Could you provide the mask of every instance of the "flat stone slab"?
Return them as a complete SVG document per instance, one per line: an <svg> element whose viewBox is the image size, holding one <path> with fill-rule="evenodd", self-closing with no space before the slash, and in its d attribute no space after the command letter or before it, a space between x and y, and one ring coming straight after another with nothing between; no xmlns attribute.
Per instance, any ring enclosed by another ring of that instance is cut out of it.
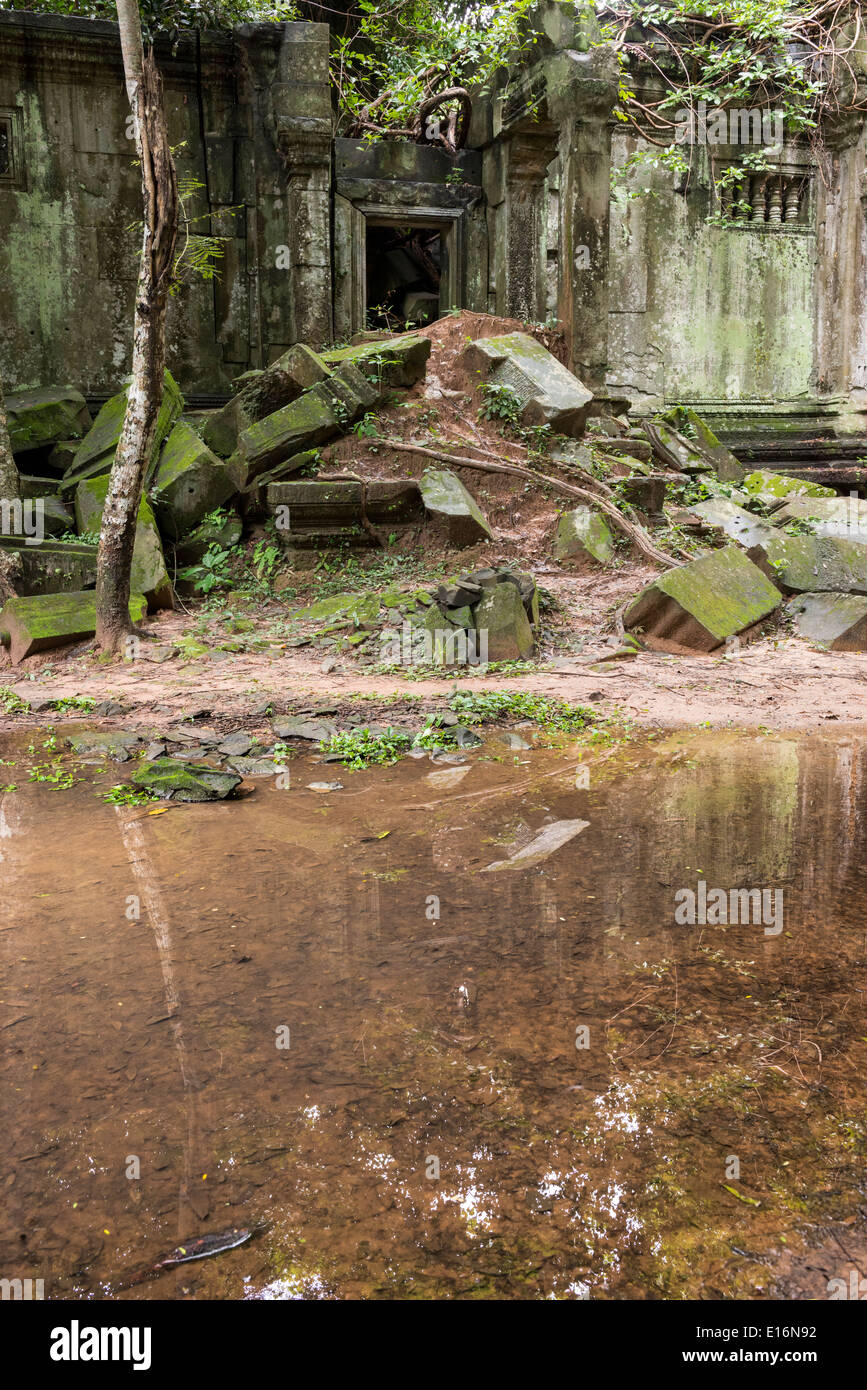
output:
<svg viewBox="0 0 867 1390"><path fill-rule="evenodd" d="M19 537L0 537L0 549L17 554L21 567L21 580L16 582L19 595L27 596L81 591L95 586L97 546L88 544L47 540L37 546L31 546Z"/></svg>
<svg viewBox="0 0 867 1390"><path fill-rule="evenodd" d="M203 764L199 764L163 757L142 764L131 777L133 785L155 793L162 799L186 802L204 802L224 799L231 795L242 779L237 773L222 771Z"/></svg>
<svg viewBox="0 0 867 1390"><path fill-rule="evenodd" d="M93 637L96 631L96 605L94 591L10 598L0 614L0 631L8 634L11 659L14 665L34 653ZM143 595L134 593L128 604L132 623L143 621L148 605Z"/></svg>
<svg viewBox="0 0 867 1390"><path fill-rule="evenodd" d="M697 474L716 471L714 464L697 444L667 424L661 418L650 422L645 422L643 427L657 459L673 470L693 474Z"/></svg>
<svg viewBox="0 0 867 1390"><path fill-rule="evenodd" d="M445 522L449 542L457 546L467 546L492 537L492 531L478 504L457 476L452 471L441 469L426 469L419 482L422 499L426 510L432 518Z"/></svg>
<svg viewBox="0 0 867 1390"><path fill-rule="evenodd" d="M289 717L273 721L272 728L277 739L294 738L320 742L328 739L337 732L337 725L330 722L319 720L306 719L302 717Z"/></svg>
<svg viewBox="0 0 867 1390"><path fill-rule="evenodd" d="M789 593L826 592L867 594L867 544L842 538L811 535L789 535L772 529L770 534L748 551L749 558L782 590Z"/></svg>
<svg viewBox="0 0 867 1390"><path fill-rule="evenodd" d="M772 520L774 526L783 528L792 521L809 521L814 534L852 540L867 544L867 501L856 497L810 497L791 497L780 509L774 512Z"/></svg>
<svg viewBox="0 0 867 1390"><path fill-rule="evenodd" d="M867 652L867 596L828 593L802 594L790 600L786 606L786 611L794 620L798 635L830 650L850 652Z"/></svg>
<svg viewBox="0 0 867 1390"><path fill-rule="evenodd" d="M709 463L721 481L740 484L745 475L745 470L736 457L718 438L703 419L691 407L677 406L663 415L662 419L674 429Z"/></svg>
<svg viewBox="0 0 867 1390"><path fill-rule="evenodd" d="M80 438L91 427L91 418L84 397L70 385L13 393L6 397L6 411L8 428L13 454L22 454L67 439Z"/></svg>
<svg viewBox="0 0 867 1390"><path fill-rule="evenodd" d="M520 332L475 340L464 350L463 361L467 368L493 384L510 388L522 403L521 419L529 425L549 425L557 434L578 435L583 432L593 395L584 384L531 335Z"/></svg>
<svg viewBox="0 0 867 1390"><path fill-rule="evenodd" d="M715 651L729 637L742 634L776 610L782 600L781 592L742 551L731 546L666 572L637 596L624 615L624 627L629 630L641 629L647 646L660 650L689 653Z"/></svg>
<svg viewBox="0 0 867 1390"><path fill-rule="evenodd" d="M66 741L68 745L75 753L83 755L103 754L115 761L123 762L129 759L131 750L142 742L141 735L120 730L110 730L94 731L84 730L67 736Z"/></svg>
<svg viewBox="0 0 867 1390"><path fill-rule="evenodd" d="M142 497L138 513L131 574L131 587L134 592L144 593L151 608L174 608L174 597L165 562L160 536L152 509L146 498ZM107 497L110 481L109 474L85 479L77 486L75 497L75 509L78 533L98 533L101 527L103 511Z"/></svg>
<svg viewBox="0 0 867 1390"><path fill-rule="evenodd" d="M527 845L508 858L488 865L482 872L497 872L505 870L522 870L536 867L589 826L589 822L579 819L556 822L542 828Z"/></svg>
<svg viewBox="0 0 867 1390"><path fill-rule="evenodd" d="M605 565L610 563L614 554L614 540L607 522L602 514L584 505L560 515L553 550L555 561L582 565Z"/></svg>
<svg viewBox="0 0 867 1390"><path fill-rule="evenodd" d="M772 500L783 500L798 496L829 497L836 496L833 488L823 486L817 483L792 477L765 469L757 469L745 475L740 485L749 495Z"/></svg>
<svg viewBox="0 0 867 1390"><path fill-rule="evenodd" d="M152 488L151 501L161 532L173 540L185 535L236 493L236 485L226 465L184 421L178 421L165 441Z"/></svg>
<svg viewBox="0 0 867 1390"><path fill-rule="evenodd" d="M747 511L732 500L724 496L718 496L690 506L689 510L700 517L710 526L720 529L727 536L742 546L748 548L758 543L772 531L769 523Z"/></svg>
<svg viewBox="0 0 867 1390"><path fill-rule="evenodd" d="M336 368L350 362L384 387L410 387L424 378L432 344L429 338L414 333L395 337L391 337L327 352L322 355L327 365Z"/></svg>

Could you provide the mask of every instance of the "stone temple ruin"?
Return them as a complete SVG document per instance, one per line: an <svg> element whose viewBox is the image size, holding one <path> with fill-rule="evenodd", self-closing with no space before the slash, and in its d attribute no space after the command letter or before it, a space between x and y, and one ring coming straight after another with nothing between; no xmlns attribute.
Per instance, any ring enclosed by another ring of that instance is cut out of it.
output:
<svg viewBox="0 0 867 1390"><path fill-rule="evenodd" d="M808 144L774 129L774 171L754 178L744 219L719 221L713 174L737 158L740 141L766 135L742 123L711 144L693 129L689 174L655 171L650 198L613 197L611 175L643 145L637 132L612 120L618 75L608 50L592 45L594 19L580 8L547 2L536 9L533 59L502 69L492 88L474 93L465 144L454 156L435 143L334 138L327 24L253 25L156 44L165 84L170 138L183 172L198 181L197 206L226 247L219 278L187 284L170 308L165 403L139 524L133 589L151 608L173 602L162 546L181 564L193 563L213 537L198 530L213 509L240 495L244 511L288 512L293 558L343 540L362 544L371 525L406 526L438 516L456 544L484 533L487 523L456 475L431 468L424 482L293 479L323 444L423 374L430 347L424 324L458 310L559 327L566 348L561 364L528 334L522 344L480 333L466 359L477 375L517 391L527 423L556 421L557 434L579 439L591 418L608 421L608 452L630 459L623 495L647 525L662 516L666 476L705 474L745 491L702 502L692 522L740 544L733 572L711 576L713 584L745 583L746 614L683 613L683 583L665 575L624 622L660 641L708 651L753 626L787 594L805 594L804 573L818 565L837 597L867 594L858 560L839 548L861 542L827 504L809 537L782 532L806 494L865 493L867 442L867 145L864 120L848 117L826 133L821 165ZM86 594L93 584L94 539L124 408L140 202L117 28L109 23L0 11L0 358L14 449L26 496L43 499L47 539L35 557L25 535L2 536L23 565L22 614L6 613L2 629L17 659L40 646L25 605L55 589ZM584 509L561 518L554 557L604 563L610 539L605 519ZM781 515L758 520L742 503L759 491ZM803 623L831 621L828 601L799 608ZM850 604L832 615L847 634L865 626ZM781 472L800 480L781 490L773 484ZM397 315L406 333L383 338ZM74 528L80 543L49 541ZM867 76L864 46L852 58Z"/></svg>

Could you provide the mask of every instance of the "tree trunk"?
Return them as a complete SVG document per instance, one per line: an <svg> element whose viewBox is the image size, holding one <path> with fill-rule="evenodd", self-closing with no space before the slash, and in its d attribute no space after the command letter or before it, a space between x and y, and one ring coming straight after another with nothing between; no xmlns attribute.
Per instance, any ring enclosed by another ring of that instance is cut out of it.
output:
<svg viewBox="0 0 867 1390"><path fill-rule="evenodd" d="M0 379L0 501L12 502L20 497L20 483L18 470L13 458L6 416L2 379ZM20 573L20 564L17 557L0 551L0 607L5 599L14 595L14 584Z"/></svg>
<svg viewBox="0 0 867 1390"><path fill-rule="evenodd" d="M173 269L178 226L178 195L176 175L167 135L161 79L151 52L144 56L137 0L117 0L126 85L136 124L136 142L141 164L144 217L143 249L136 296L132 370L127 409L111 473L98 550L96 596L98 645L104 652L116 654L132 626L129 615L130 577L138 512L162 399L165 358L165 319Z"/></svg>

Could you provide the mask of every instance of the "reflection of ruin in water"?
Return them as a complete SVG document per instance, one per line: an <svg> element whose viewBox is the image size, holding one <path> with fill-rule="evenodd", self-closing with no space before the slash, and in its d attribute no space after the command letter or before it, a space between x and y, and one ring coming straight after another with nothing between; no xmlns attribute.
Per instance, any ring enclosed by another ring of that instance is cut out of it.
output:
<svg viewBox="0 0 867 1390"><path fill-rule="evenodd" d="M123 1296L390 1296L412 1292L437 1296L768 1296L774 1291L783 1236L794 1253L817 1225L846 1219L860 1190L865 1026L857 983L864 962L862 744L846 734L836 739L680 734L606 758L579 748L526 754L519 765L479 760L453 785L428 781L427 761L343 776L345 790L324 796L305 791L301 760L289 794L263 783L242 803L180 807L158 817L104 807L85 783L61 793L34 784L4 795L1 809L7 990L3 1001L5 1125L4 1261L19 1266L24 1231L31 1277L46 1277L48 1296L98 1292L187 1237L267 1219L272 1229L248 1246L170 1273ZM710 883L783 888L786 930L774 938L754 926L674 926L674 893L700 876ZM581 816L590 826L532 870L480 874L527 844L545 824ZM798 1296L828 1296L790 1265ZM730 1155L740 1159L739 1202L724 1169ZM589 790L574 789L577 762L591 765ZM129 894L143 898L138 922L123 916ZM125 1178L128 1155L141 1157L141 1181ZM286 1026L292 1046L276 1048L275 1029Z"/></svg>

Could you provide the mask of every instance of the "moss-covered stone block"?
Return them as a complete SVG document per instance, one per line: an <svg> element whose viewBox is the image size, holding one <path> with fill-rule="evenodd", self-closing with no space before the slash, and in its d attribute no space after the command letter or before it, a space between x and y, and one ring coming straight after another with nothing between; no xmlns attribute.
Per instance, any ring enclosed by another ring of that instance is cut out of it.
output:
<svg viewBox="0 0 867 1390"><path fill-rule="evenodd" d="M529 660L534 656L535 645L532 627L517 585L506 582L486 590L474 611L475 625L477 636L477 651L490 662Z"/></svg>
<svg viewBox="0 0 867 1390"><path fill-rule="evenodd" d="M322 444L340 433L341 427L333 406L311 392L306 393L290 404L248 428L239 436L237 449L229 461L229 466L242 486L248 486L262 474L293 456Z"/></svg>
<svg viewBox="0 0 867 1390"><path fill-rule="evenodd" d="M867 652L867 595L824 593L802 594L790 600L785 609L794 620L798 635L829 650L852 652Z"/></svg>
<svg viewBox="0 0 867 1390"><path fill-rule="evenodd" d="M84 398L79 391L70 386L54 387L9 394L6 399L7 422L13 454L23 454L63 440L80 438L91 427L91 417Z"/></svg>
<svg viewBox="0 0 867 1390"><path fill-rule="evenodd" d="M747 548L758 543L772 531L770 525L752 513L747 511L731 499L724 496L718 496L690 506L689 510L698 516L710 526L719 529L730 539Z"/></svg>
<svg viewBox="0 0 867 1390"><path fill-rule="evenodd" d="M789 593L824 592L867 594L867 544L845 538L811 535L789 535L772 529L762 540L748 551L749 558L784 591Z"/></svg>
<svg viewBox="0 0 867 1390"><path fill-rule="evenodd" d="M825 487L820 484L791 477L765 469L758 469L746 474L741 485L749 495L772 500L785 499L798 496L832 497L836 495L833 488Z"/></svg>
<svg viewBox="0 0 867 1390"><path fill-rule="evenodd" d="M212 546L227 550L237 545L242 537L242 524L238 516L229 516L222 522L205 520L175 545L174 552L175 559L179 567L198 564Z"/></svg>
<svg viewBox="0 0 867 1390"><path fill-rule="evenodd" d="M239 775L202 764L188 763L165 757L142 764L132 776L131 781L137 787L155 793L162 799L183 802L204 802L227 799L242 781Z"/></svg>
<svg viewBox="0 0 867 1390"><path fill-rule="evenodd" d="M225 464L184 421L176 424L165 442L154 481L151 498L158 523L163 533L173 540L183 536L236 493L235 483Z"/></svg>
<svg viewBox="0 0 867 1390"><path fill-rule="evenodd" d="M330 368L337 368L346 363L352 363L370 380L374 381L379 387L409 387L424 378L431 349L431 340L419 334L408 334L402 336L378 340L324 353L322 358Z"/></svg>
<svg viewBox="0 0 867 1390"><path fill-rule="evenodd" d="M774 527L784 529L792 523L808 523L813 533L820 536L838 537L867 543L867 501L859 498L835 496L829 497L804 496L789 498L784 505L773 513L772 520Z"/></svg>
<svg viewBox="0 0 867 1390"><path fill-rule="evenodd" d="M72 465L64 475L62 488L65 493L73 492L82 479L99 476L110 471L121 433L127 405L128 388L106 401L77 451ZM157 421L154 442L144 482L147 486L155 469L161 445L183 410L184 402L179 387L167 369L164 374L164 393Z"/></svg>
<svg viewBox="0 0 867 1390"><path fill-rule="evenodd" d="M206 421L203 431L204 442L221 458L229 458L237 449L239 436L253 424L291 403L306 391L329 376L330 370L320 355L304 344L296 344L267 369L246 374L238 394Z"/></svg>
<svg viewBox="0 0 867 1390"><path fill-rule="evenodd" d="M159 533L153 512L147 499L143 497L139 508L131 574L131 591L146 594L150 608L172 608L174 603L173 593L166 566ZM108 475L81 480L76 489L75 498L76 523L79 534L99 533L110 480Z"/></svg>
<svg viewBox="0 0 867 1390"><path fill-rule="evenodd" d="M521 402L521 419L528 425L547 425L558 434L577 435L582 434L593 397L592 392L539 342L529 334L518 332L474 341L465 349L462 360L467 370L494 385L508 387Z"/></svg>
<svg viewBox="0 0 867 1390"><path fill-rule="evenodd" d="M736 457L718 438L703 419L690 407L676 406L661 416L661 420L670 425L689 440L712 467L721 481L741 484L746 471Z"/></svg>
<svg viewBox="0 0 867 1390"><path fill-rule="evenodd" d="M607 522L602 514L586 506L582 506L565 513L559 518L554 544L554 557L558 562L581 566L608 565L614 557L614 540Z"/></svg>
<svg viewBox="0 0 867 1390"><path fill-rule="evenodd" d="M8 634L11 661L15 664L35 653L92 637L96 631L96 600L93 590L72 593L50 594L28 597L16 597L8 600L0 616L0 630ZM128 605L132 622L140 622L145 616L147 605L143 594L133 594Z"/></svg>
<svg viewBox="0 0 867 1390"><path fill-rule="evenodd" d="M638 595L624 615L624 627L628 630L642 630L646 644L655 649L678 652L712 652L725 643L726 638L742 635L776 610L783 598L780 591L742 551L731 546L666 572Z"/></svg>
<svg viewBox="0 0 867 1390"><path fill-rule="evenodd" d="M481 540L492 538L492 531L478 504L457 476L449 470L439 469L427 469L420 480L419 485L425 509L432 519L444 523L449 542L457 546L470 546Z"/></svg>

